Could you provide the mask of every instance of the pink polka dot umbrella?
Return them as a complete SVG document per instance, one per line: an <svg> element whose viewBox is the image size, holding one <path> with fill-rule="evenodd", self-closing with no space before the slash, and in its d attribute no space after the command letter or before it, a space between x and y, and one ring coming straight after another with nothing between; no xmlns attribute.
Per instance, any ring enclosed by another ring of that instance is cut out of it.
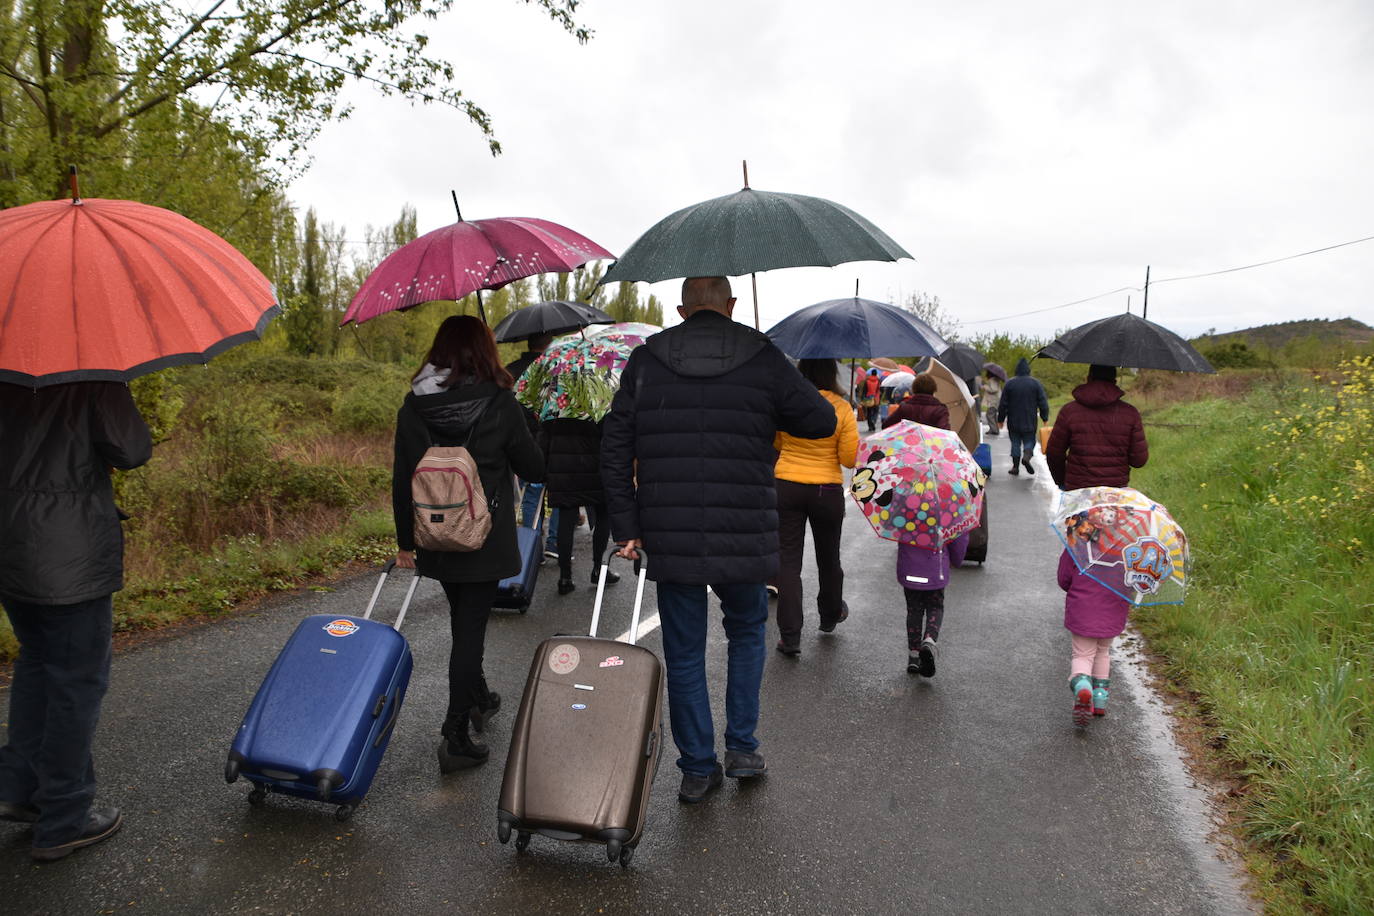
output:
<svg viewBox="0 0 1374 916"><path fill-rule="evenodd" d="M859 462L852 479L850 492L879 536L934 551L979 525L985 476L955 432L906 421L902 421L860 443Z"/></svg>

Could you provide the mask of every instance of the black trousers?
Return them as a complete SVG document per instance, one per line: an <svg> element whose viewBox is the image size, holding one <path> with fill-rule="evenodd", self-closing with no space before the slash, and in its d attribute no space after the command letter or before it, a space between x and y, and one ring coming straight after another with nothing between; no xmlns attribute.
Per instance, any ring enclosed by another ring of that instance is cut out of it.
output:
<svg viewBox="0 0 1374 916"><path fill-rule="evenodd" d="M573 540L578 521L578 507L560 507L557 530L558 560L561 579L571 579L571 567ZM592 527L592 545L593 549L592 574L596 574L604 557L609 539L609 515L603 504L586 504L587 515Z"/></svg>
<svg viewBox="0 0 1374 916"><path fill-rule="evenodd" d="M803 624L801 575L807 524L812 531L819 586L817 605L820 621L828 625L837 620L842 611L844 574L840 559L840 543L844 511L844 488L842 484L804 484L777 478L776 484L779 525L780 564L777 582L778 594L776 617L781 639L789 645L797 645Z"/></svg>
<svg viewBox="0 0 1374 916"><path fill-rule="evenodd" d="M469 710L475 706L486 705L488 690L483 671L485 631L492 603L496 595L499 580L479 582L441 582L449 602L452 644L449 665L449 699L447 718L462 718L464 733Z"/></svg>
<svg viewBox="0 0 1374 916"><path fill-rule="evenodd" d="M2 601L19 644L11 688L7 743L0 751L0 801L37 807L40 813L33 829L33 845L46 847L64 844L81 834L97 788L91 747L108 683L111 659L112 601L109 595L72 605L39 605L7 598Z"/></svg>

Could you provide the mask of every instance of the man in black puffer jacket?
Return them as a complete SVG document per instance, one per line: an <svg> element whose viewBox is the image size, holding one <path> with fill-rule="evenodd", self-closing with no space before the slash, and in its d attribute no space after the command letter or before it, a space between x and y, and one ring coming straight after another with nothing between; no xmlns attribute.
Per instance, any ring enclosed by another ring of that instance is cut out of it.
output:
<svg viewBox="0 0 1374 916"><path fill-rule="evenodd" d="M110 678L113 593L123 588L123 536L110 471L138 467L151 458L152 439L126 385L115 382L78 382L35 389L0 383L0 598L20 645L11 688L7 743L0 750L0 820L33 823L31 858L52 861L111 836L123 825L119 809L92 807L96 789L91 750L102 701Z"/></svg>
<svg viewBox="0 0 1374 916"><path fill-rule="evenodd" d="M648 574L657 584L658 609L662 621L671 725L683 774L680 801L696 803L721 784L705 670L707 586L720 598L729 645L724 774L737 779L761 775L766 768L755 736L766 647L767 602L765 583L779 571L773 438L778 429L800 438L823 438L835 432L835 410L765 336L730 319L735 302L725 277L699 277L683 282L682 325L656 334L631 354L602 433L602 471L613 536L626 554L642 544L648 557Z"/></svg>

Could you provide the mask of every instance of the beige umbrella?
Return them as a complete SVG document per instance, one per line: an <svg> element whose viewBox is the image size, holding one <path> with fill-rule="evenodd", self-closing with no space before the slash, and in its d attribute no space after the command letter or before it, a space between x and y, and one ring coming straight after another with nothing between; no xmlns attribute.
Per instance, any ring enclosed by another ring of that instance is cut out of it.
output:
<svg viewBox="0 0 1374 916"><path fill-rule="evenodd" d="M925 358L920 365L921 372L935 379L937 387L934 396L944 404L948 410L952 429L971 453L981 441L980 425L976 412L973 398L964 382L942 363L934 358Z"/></svg>

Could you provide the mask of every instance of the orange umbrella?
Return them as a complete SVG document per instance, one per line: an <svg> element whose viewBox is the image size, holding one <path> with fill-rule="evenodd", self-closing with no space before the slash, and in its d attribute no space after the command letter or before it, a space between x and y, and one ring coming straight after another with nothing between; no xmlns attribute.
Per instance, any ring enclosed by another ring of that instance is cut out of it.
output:
<svg viewBox="0 0 1374 916"><path fill-rule="evenodd" d="M0 211L0 381L38 387L69 382L101 380L124 381L166 367L204 361L236 344L260 337L270 319L280 312L272 284L248 259L218 235L171 211L127 200L80 199L43 201Z"/></svg>

